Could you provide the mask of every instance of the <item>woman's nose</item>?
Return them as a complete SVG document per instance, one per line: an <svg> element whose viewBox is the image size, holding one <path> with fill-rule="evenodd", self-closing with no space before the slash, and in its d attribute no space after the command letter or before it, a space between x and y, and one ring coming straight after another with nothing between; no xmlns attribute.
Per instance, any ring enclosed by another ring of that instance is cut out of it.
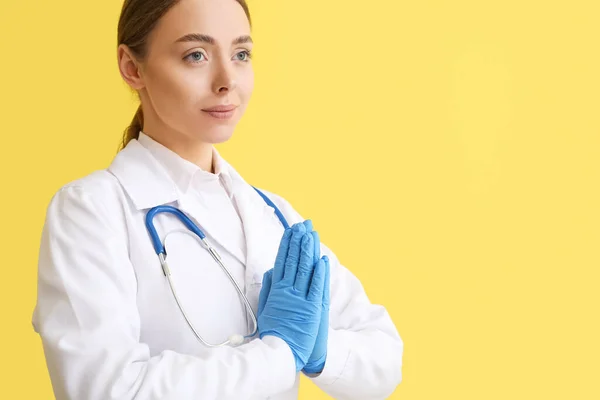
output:
<svg viewBox="0 0 600 400"><path fill-rule="evenodd" d="M230 91L236 89L236 80L235 73L232 66L226 60L217 64L216 67L215 77L213 81L213 91L216 93L220 93L224 91Z"/></svg>

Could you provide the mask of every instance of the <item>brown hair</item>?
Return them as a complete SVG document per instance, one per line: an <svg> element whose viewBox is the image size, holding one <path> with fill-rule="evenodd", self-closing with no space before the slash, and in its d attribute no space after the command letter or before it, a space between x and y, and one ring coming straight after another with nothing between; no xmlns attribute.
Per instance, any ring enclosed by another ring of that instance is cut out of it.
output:
<svg viewBox="0 0 600 400"><path fill-rule="evenodd" d="M180 0L125 0L121 12L118 24L118 45L122 44L127 45L135 57L139 60L144 60L147 54L148 37L162 16L166 14L168 10L177 4ZM141 103L131 123L125 130L122 142L123 149L132 139L137 139L142 128L143 124L143 113ZM242 7L251 25L251 20L249 9L245 0L236 0Z"/></svg>

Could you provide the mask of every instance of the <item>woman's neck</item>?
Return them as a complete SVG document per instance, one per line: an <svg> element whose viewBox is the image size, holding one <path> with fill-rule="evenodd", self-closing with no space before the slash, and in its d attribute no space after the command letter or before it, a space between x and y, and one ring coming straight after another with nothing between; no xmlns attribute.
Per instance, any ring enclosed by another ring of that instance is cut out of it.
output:
<svg viewBox="0 0 600 400"><path fill-rule="evenodd" d="M211 143L202 142L197 140L191 139L178 132L168 132L161 130L159 135L150 128L144 127L143 132L148 136L154 140L177 154L184 159L196 165L203 170L214 174L213 147Z"/></svg>

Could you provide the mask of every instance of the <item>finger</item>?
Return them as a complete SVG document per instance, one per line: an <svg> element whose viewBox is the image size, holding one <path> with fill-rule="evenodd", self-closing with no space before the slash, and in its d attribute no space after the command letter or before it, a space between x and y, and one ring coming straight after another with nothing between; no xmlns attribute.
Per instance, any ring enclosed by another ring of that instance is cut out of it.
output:
<svg viewBox="0 0 600 400"><path fill-rule="evenodd" d="M308 233L302 238L301 247L301 252L296 277L294 284L294 288L301 293L303 298L306 298L314 268L313 255L314 251L313 238L312 234Z"/></svg>
<svg viewBox="0 0 600 400"><path fill-rule="evenodd" d="M320 258L321 257L320 252L320 238L317 231L312 231L314 247L314 255L313 264L316 264Z"/></svg>
<svg viewBox="0 0 600 400"><path fill-rule="evenodd" d="M329 258L325 255L324 254L323 259L325 263L325 277L324 281L323 300L323 305L325 309L329 309L330 301L330 262Z"/></svg>
<svg viewBox="0 0 600 400"><path fill-rule="evenodd" d="M309 290L307 297L307 301L316 302L322 301L323 296L323 292L325 277L325 261L321 258L316 265L311 282Z"/></svg>
<svg viewBox="0 0 600 400"><path fill-rule="evenodd" d="M272 279L273 283L277 283L282 280L284 275L285 261L287 257L289 246L290 241L292 236L292 229L289 228L285 230L280 243L278 252L276 257Z"/></svg>
<svg viewBox="0 0 600 400"><path fill-rule="evenodd" d="M307 221L306 219L303 223L306 229L306 231L307 233L313 231L313 225L311 220L309 218Z"/></svg>
<svg viewBox="0 0 600 400"><path fill-rule="evenodd" d="M317 263L320 257L320 239L318 234L315 230L314 232L314 227L312 221L313 220L305 220L304 224L307 230L307 232L309 232L313 234L313 242L315 247L314 254L313 265Z"/></svg>
<svg viewBox="0 0 600 400"><path fill-rule="evenodd" d="M292 230L292 234L289 245L288 253L285 262L284 269L285 269L282 281L285 281L285 285L292 286L294 283L297 270L297 266L299 261L301 248L301 240L305 233L305 226L301 223L293 224Z"/></svg>
<svg viewBox="0 0 600 400"><path fill-rule="evenodd" d="M269 295L272 282L273 273L274 269L270 269L263 275L262 286L259 297L258 308L258 315L262 314L267 300Z"/></svg>

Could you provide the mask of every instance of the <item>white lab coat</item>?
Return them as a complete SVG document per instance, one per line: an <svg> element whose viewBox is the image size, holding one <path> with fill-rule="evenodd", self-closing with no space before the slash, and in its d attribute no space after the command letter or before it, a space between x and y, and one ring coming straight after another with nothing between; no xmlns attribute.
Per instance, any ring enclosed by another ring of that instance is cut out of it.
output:
<svg viewBox="0 0 600 400"><path fill-rule="evenodd" d="M205 348L193 336L175 303L144 224L145 214L150 207L162 204L175 205L188 214L222 255L226 265L239 264L246 267L234 271L255 312L264 272L273 267L283 229L274 211L227 162L246 240L246 253L229 243L227 233L201 202L191 200L179 191L160 165L138 141L132 140L114 159L108 169L100 170L64 186L53 197L48 208L40 249L37 304L33 316L33 326L40 335L55 396L60 400L122 400L297 399L299 378L291 351L285 342L278 338L252 339L238 347ZM392 393L401 380L403 342L384 307L371 304L357 278L339 262L334 253L322 243L321 251L331 259L331 304L327 362L322 373L309 379L334 398L352 400L384 399ZM220 342L233 333L247 334L249 325L245 310L233 286L207 252L191 236L178 234L168 237L167 252L177 290L192 320L206 341ZM280 209L291 225L304 219L281 197L263 190ZM165 233L183 227L174 216L160 213L154 220L162 239Z"/></svg>

